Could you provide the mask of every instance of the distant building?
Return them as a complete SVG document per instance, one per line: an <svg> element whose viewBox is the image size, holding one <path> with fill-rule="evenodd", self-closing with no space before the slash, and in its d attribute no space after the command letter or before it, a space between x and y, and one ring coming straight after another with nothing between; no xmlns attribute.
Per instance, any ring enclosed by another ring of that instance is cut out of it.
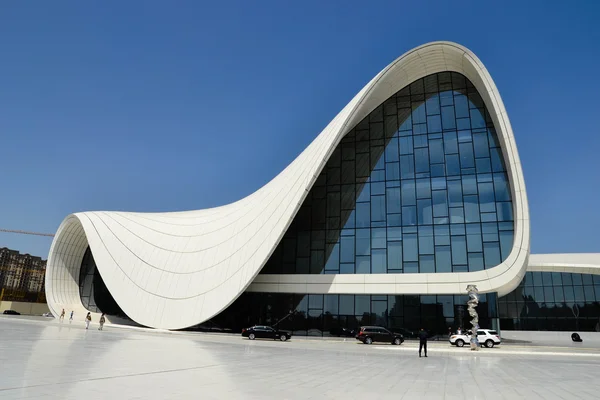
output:
<svg viewBox="0 0 600 400"><path fill-rule="evenodd" d="M44 285L46 266L46 261L40 257L27 254L22 254L18 251L5 248L0 248L0 300L9 301L40 302L45 302L45 283Z"/></svg>

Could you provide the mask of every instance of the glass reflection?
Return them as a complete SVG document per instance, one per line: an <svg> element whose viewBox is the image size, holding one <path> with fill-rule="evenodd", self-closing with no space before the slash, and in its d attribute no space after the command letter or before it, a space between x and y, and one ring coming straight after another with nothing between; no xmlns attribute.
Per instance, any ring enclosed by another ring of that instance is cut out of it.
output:
<svg viewBox="0 0 600 400"><path fill-rule="evenodd" d="M454 73L439 73L418 80L389 98L346 135L331 156L278 247L261 272L271 274L464 272L492 268L507 258L513 243L513 216L510 188L496 132L488 112L475 88L464 76ZM438 236L438 228L450 234Z"/></svg>

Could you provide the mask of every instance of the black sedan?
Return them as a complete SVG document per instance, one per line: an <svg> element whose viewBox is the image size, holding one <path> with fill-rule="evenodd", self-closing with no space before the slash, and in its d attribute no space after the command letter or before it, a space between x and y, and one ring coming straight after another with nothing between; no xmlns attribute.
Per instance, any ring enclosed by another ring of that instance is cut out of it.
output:
<svg viewBox="0 0 600 400"><path fill-rule="evenodd" d="M20 315L20 313L14 310L5 310L3 313L3 314L8 315Z"/></svg>
<svg viewBox="0 0 600 400"><path fill-rule="evenodd" d="M262 338L271 339L285 341L291 338L291 333L287 331L281 331L268 326L257 326L259 325L242 330L242 336L247 337L251 340L258 338Z"/></svg>

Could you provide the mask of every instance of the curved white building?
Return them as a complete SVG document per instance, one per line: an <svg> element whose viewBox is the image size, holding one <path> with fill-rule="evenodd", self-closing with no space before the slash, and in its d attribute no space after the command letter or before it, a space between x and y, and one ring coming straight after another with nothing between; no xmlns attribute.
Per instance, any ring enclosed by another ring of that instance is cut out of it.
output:
<svg viewBox="0 0 600 400"><path fill-rule="evenodd" d="M367 84L298 157L272 181L249 196L234 203L211 209L173 213L87 212L70 215L60 225L49 254L46 278L47 304L56 316L63 308L81 314L89 311L123 315L142 325L156 328L179 329L198 325L219 317L243 292L265 311L251 317L272 324L294 309L299 332L324 331L325 314L336 316L333 325L345 326L372 321L391 325L410 325L430 318L430 314L407 315L405 301L421 295L421 304L441 304L464 292L467 284L476 284L482 292L489 293L490 323L497 323L496 297L510 294L522 281L528 269L530 242L529 212L522 169L510 122L498 91L486 68L470 50L452 42L434 42L415 48L395 60ZM449 310L437 311L434 320L448 324ZM534 268L546 269L554 258L540 257ZM600 264L592 254L589 273ZM244 314L237 301L231 312ZM319 323L309 319L320 311ZM555 258L558 266L567 256ZM456 298L451 309L463 300Z"/></svg>

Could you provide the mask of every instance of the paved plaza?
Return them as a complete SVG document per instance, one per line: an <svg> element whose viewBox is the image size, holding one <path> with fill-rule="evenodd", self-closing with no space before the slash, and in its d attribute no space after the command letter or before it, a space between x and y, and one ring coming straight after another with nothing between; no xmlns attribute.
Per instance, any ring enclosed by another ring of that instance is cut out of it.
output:
<svg viewBox="0 0 600 400"><path fill-rule="evenodd" d="M418 358L416 342L405 342L402 346L358 344L355 340L310 340L295 338L288 342L249 340L236 336L184 332L173 333L106 326L103 332L92 326L87 332L81 322L59 324L56 320L41 321L0 316L0 399L191 399L520 399L597 399L600 392L600 351L596 349L538 348L510 345L476 352L451 347L446 343L430 343L429 358Z"/></svg>

